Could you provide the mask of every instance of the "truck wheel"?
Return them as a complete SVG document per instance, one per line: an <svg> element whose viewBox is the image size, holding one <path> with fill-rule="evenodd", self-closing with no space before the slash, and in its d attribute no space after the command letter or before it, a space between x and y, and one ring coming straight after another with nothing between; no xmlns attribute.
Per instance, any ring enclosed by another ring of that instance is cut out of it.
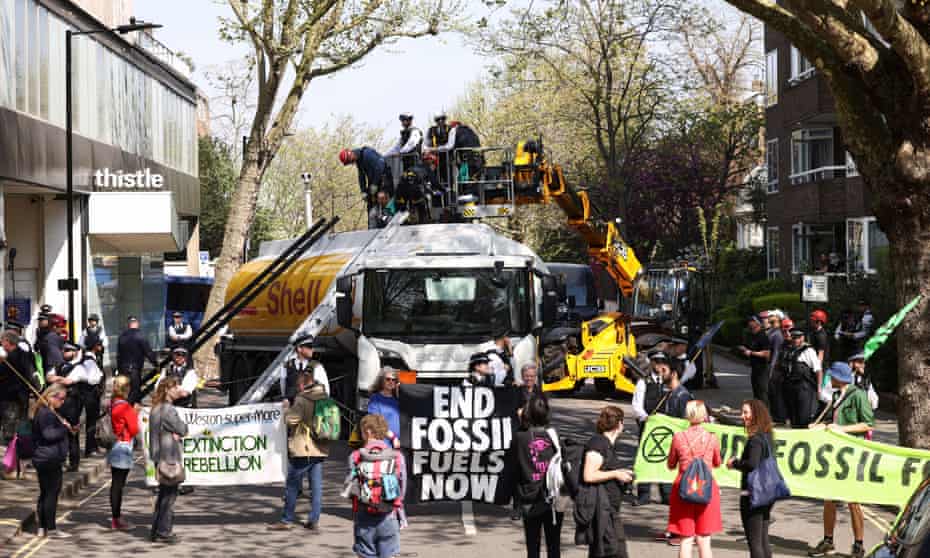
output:
<svg viewBox="0 0 930 558"><path fill-rule="evenodd" d="M612 396L615 392L615 388L614 384L610 379L606 378L595 378L595 387L598 393L605 396Z"/></svg>

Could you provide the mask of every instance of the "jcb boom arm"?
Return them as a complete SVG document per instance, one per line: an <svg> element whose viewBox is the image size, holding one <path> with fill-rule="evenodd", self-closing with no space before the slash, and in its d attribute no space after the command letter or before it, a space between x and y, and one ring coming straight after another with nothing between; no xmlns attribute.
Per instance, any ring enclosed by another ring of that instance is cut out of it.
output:
<svg viewBox="0 0 930 558"><path fill-rule="evenodd" d="M606 269L626 297L632 296L636 279L641 272L642 266L631 247L624 241L614 222L597 219L592 213L592 207L587 192L574 190L567 186L560 166L547 161L536 143L531 141L518 144L514 164L515 190L520 193L515 201L519 205L556 203L568 217L568 225L583 236L588 246L589 255Z"/></svg>

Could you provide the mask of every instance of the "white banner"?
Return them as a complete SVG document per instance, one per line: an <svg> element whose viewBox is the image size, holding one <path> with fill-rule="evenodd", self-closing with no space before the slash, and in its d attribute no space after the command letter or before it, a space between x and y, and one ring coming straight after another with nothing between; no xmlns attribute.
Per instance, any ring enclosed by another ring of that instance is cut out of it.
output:
<svg viewBox="0 0 930 558"><path fill-rule="evenodd" d="M177 409L181 418L188 426L188 436L183 439L183 464L186 474L185 485L210 486L264 484L284 481L287 461L287 432L281 403L261 403L213 409ZM156 486L154 464L149 461L149 408L145 408L140 415L140 419L146 465L146 481L149 486Z"/></svg>

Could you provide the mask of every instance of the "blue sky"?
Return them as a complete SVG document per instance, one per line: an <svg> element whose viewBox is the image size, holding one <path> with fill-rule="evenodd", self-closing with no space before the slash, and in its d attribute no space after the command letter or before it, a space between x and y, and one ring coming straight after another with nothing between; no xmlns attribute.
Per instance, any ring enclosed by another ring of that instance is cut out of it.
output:
<svg viewBox="0 0 930 558"><path fill-rule="evenodd" d="M316 126L330 121L333 115L352 114L358 122L385 129L392 137L397 127L397 114L402 111L413 111L420 126L426 126L428 116L452 105L463 92L467 83L479 77L484 71L487 61L473 52L456 34L441 37L402 41L372 54L359 66L313 82L304 98L299 123L304 126ZM209 90L203 76L206 69L239 58L245 52L219 40L217 32L219 16L227 14L229 9L225 1L209 0L134 0L134 10L137 17L164 25L156 37L171 49L190 55L196 64L194 80L211 97L216 94Z"/></svg>

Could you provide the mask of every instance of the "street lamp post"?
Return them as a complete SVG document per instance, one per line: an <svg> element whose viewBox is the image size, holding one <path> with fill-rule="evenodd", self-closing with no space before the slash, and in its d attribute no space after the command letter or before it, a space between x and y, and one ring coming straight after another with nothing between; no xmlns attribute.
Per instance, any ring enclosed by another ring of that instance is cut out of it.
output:
<svg viewBox="0 0 930 558"><path fill-rule="evenodd" d="M304 172L300 174L304 184L305 203L306 225L308 229L312 226L313 218L312 191L311 186L312 174L309 172Z"/></svg>
<svg viewBox="0 0 930 558"><path fill-rule="evenodd" d="M76 36L113 32L124 34L135 31L153 29L163 27L160 25L141 21L131 16L130 23L112 28L78 31L66 30L65 55L65 82L66 152L66 200L67 254L67 278L59 283L59 290L68 290L68 337L71 342L75 342L75 292L78 287L78 280L74 276L74 263L73 224L74 218L73 195L73 135L72 92L72 39Z"/></svg>

